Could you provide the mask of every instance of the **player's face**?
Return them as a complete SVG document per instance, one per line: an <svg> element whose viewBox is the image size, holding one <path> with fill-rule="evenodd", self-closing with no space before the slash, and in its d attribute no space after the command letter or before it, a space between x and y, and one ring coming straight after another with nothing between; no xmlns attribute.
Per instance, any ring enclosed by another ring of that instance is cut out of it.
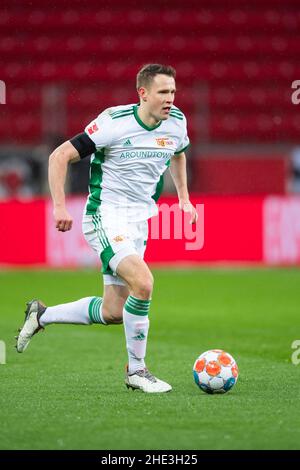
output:
<svg viewBox="0 0 300 470"><path fill-rule="evenodd" d="M172 104L174 103L176 89L175 82L174 78L163 74L157 74L153 79L149 88L144 88L145 92L144 97L146 101L144 101L148 111L156 121L164 120L168 119Z"/></svg>

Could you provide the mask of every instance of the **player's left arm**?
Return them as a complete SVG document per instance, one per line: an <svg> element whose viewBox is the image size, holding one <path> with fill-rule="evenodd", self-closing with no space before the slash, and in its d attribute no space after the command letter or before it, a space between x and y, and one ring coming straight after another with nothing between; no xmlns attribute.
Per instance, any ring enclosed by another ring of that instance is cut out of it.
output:
<svg viewBox="0 0 300 470"><path fill-rule="evenodd" d="M189 196L187 184L186 157L184 151L180 153L175 155L171 158L170 167L170 172L176 188L178 196L180 209L190 214L191 218L190 219L190 224L196 223L198 218L198 214L195 208L189 200Z"/></svg>

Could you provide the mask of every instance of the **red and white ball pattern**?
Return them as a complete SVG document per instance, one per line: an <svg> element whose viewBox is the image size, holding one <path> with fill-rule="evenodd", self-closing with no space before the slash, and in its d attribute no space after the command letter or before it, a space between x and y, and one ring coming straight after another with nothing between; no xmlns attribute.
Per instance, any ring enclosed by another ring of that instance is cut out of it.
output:
<svg viewBox="0 0 300 470"><path fill-rule="evenodd" d="M226 393L234 386L238 378L238 367L236 362L230 354L220 349L213 349L215 350L210 350L203 353L196 359L193 368L194 379L196 383L204 392L212 394L215 393Z"/></svg>

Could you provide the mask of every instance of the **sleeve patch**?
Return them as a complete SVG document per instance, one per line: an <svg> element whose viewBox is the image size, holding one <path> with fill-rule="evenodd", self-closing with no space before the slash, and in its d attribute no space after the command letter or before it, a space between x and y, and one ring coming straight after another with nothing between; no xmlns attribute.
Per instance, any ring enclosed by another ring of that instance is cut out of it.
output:
<svg viewBox="0 0 300 470"><path fill-rule="evenodd" d="M99 131L99 128L96 122L94 122L87 128L87 133L88 131L89 135L91 135L96 132Z"/></svg>

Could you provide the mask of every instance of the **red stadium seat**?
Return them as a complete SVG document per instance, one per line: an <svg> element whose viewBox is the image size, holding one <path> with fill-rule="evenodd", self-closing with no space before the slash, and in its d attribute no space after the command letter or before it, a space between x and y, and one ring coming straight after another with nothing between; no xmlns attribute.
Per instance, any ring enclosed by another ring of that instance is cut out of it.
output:
<svg viewBox="0 0 300 470"><path fill-rule="evenodd" d="M188 114L190 133L197 138L227 142L297 140L299 135L299 120L296 107L291 104L291 83L300 77L298 58L300 51L300 13L297 0L262 0L257 4L242 8L240 0L232 0L225 9L223 0L189 0L183 7L182 0L172 0L172 10L163 2L154 0L145 8L136 6L135 0L112 0L105 10L97 0L92 0L84 4L78 0L66 0L55 7L33 0L28 4L13 0L2 0L0 8L0 54L3 61L0 78L10 84L7 99L7 118L1 127L0 136L9 139L13 138L12 126L18 128L18 136L28 142L42 140L40 117L43 109L43 95L48 86L56 85L61 90L67 113L67 131L73 134L105 107L138 100L133 84L137 69L146 62L169 62L177 68L180 90L177 104ZM206 130L200 129L198 122L206 119Z"/></svg>

